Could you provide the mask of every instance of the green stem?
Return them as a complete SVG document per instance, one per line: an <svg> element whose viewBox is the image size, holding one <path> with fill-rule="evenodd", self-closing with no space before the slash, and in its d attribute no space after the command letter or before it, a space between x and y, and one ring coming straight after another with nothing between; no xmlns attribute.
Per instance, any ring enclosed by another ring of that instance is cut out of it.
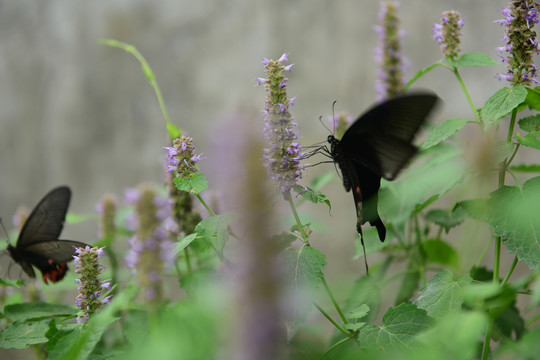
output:
<svg viewBox="0 0 540 360"><path fill-rule="evenodd" d="M112 39L101 39L100 42L101 44L122 49L127 52L133 55L140 63L143 71L148 81L153 88L155 93L168 129L171 124L169 116L162 96L161 91L157 83L155 76L148 63L142 54L137 50L135 46L119 41Z"/></svg>
<svg viewBox="0 0 540 360"><path fill-rule="evenodd" d="M320 358L321 360L325 358L328 354L336 348L343 344L344 343L352 339L350 338L352 337L347 337L337 342L330 347Z"/></svg>
<svg viewBox="0 0 540 360"><path fill-rule="evenodd" d="M512 264L505 278L501 284L502 285L506 284L511 276L517 265L518 261L518 257L516 256L514 259Z"/></svg>
<svg viewBox="0 0 540 360"><path fill-rule="evenodd" d="M292 211L303 240L305 244L309 244L308 237L301 222L291 195L289 190L289 192L285 196L287 199Z"/></svg>
<svg viewBox="0 0 540 360"><path fill-rule="evenodd" d="M336 328L347 336L349 337L350 335L350 333L344 329L338 324L333 319L330 315L315 302L313 302L313 305L320 311L322 315L326 317Z"/></svg>
<svg viewBox="0 0 540 360"><path fill-rule="evenodd" d="M480 117L476 108L468 91L460 75L457 67L453 67L453 72L455 75L464 93L471 108L478 123L480 123Z"/></svg>
<svg viewBox="0 0 540 360"><path fill-rule="evenodd" d="M348 324L348 320L347 319L343 313L342 310L337 302L327 283L323 275L322 280L322 282L324 287L332 302L335 308L340 316L342 320L345 324Z"/></svg>
<svg viewBox="0 0 540 360"><path fill-rule="evenodd" d="M485 340L484 341L482 349L482 354L481 359L484 360L488 360L490 351L490 345L493 329L494 321L495 320L491 319L486 330Z"/></svg>
<svg viewBox="0 0 540 360"><path fill-rule="evenodd" d="M200 195L201 194L196 193L194 194L201 203L205 208L212 216L216 216L216 215L204 200Z"/></svg>

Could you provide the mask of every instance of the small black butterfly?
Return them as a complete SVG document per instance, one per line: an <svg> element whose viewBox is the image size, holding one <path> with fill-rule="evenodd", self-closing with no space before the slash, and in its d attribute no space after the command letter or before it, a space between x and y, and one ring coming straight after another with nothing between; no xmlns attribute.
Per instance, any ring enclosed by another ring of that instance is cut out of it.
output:
<svg viewBox="0 0 540 360"><path fill-rule="evenodd" d="M71 190L65 185L52 190L36 205L23 226L15 246L8 244L7 250L14 261L19 264L28 276L35 278L34 266L41 271L45 284L50 280L54 283L63 279L68 269L67 262L72 261L76 247L84 247L88 245L82 242L67 240L57 240L61 233L71 196Z"/></svg>
<svg viewBox="0 0 540 360"><path fill-rule="evenodd" d="M413 94L394 98L377 105L362 115L347 129L341 140L336 139L333 135L329 135L327 140L330 144L330 155L341 171L344 187L347 192L352 190L357 213L357 231L361 236L362 246L363 240L361 225L367 222L376 227L381 241L385 241L386 229L379 216L377 206L381 176L387 180L393 180L418 150L412 143L413 138L437 102L438 96L428 93Z"/></svg>

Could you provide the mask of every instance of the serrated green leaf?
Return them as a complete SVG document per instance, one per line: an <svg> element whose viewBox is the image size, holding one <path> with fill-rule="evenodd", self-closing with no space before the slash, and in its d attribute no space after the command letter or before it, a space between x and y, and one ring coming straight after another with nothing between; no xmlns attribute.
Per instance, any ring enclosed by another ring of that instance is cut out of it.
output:
<svg viewBox="0 0 540 360"><path fill-rule="evenodd" d="M447 234L451 228L459 225L466 219L467 215L466 210L461 207L457 207L452 212L446 211L448 210L436 209L430 210L426 215L426 219L444 228Z"/></svg>
<svg viewBox="0 0 540 360"><path fill-rule="evenodd" d="M198 194L207 189L208 189L208 183L204 175L200 173L195 173L197 174L193 174L188 178L175 178L174 181L176 188L179 190L193 193Z"/></svg>
<svg viewBox="0 0 540 360"><path fill-rule="evenodd" d="M310 188L297 185L293 186L294 191L298 193L302 198L307 200L315 204L320 203L324 203L329 207L329 211L331 211L331 204L329 200L330 199L327 199L326 195L321 192L318 191Z"/></svg>
<svg viewBox="0 0 540 360"><path fill-rule="evenodd" d="M462 129L467 123L466 119L457 118L453 118L445 121L432 129L428 137L425 142L421 145L420 149L427 149L440 143L446 140L452 136L458 131Z"/></svg>
<svg viewBox="0 0 540 360"><path fill-rule="evenodd" d="M519 165L514 165L509 168L513 171L520 172L540 172L540 165L517 164Z"/></svg>
<svg viewBox="0 0 540 360"><path fill-rule="evenodd" d="M49 329L48 324L48 319L36 322L31 322L17 321L6 326L7 327L0 332L0 348L9 349L9 348L22 349L27 347L28 345L44 343L48 341L47 337L45 335Z"/></svg>
<svg viewBox="0 0 540 360"><path fill-rule="evenodd" d="M395 182L382 181L379 196L379 212L384 220L395 225L403 223L419 208L421 208L426 201L433 201L444 194L451 189L462 180L465 168L461 154L461 150L448 145L440 145L439 147L426 150L432 154L422 165L405 172Z"/></svg>
<svg viewBox="0 0 540 360"><path fill-rule="evenodd" d="M217 250L221 251L228 239L229 234L228 229L229 229L230 217L227 215L215 215L204 219L195 227L195 233L197 233L201 240L206 242L210 244Z"/></svg>
<svg viewBox="0 0 540 360"><path fill-rule="evenodd" d="M492 66L500 64L491 58L490 56L484 53L480 52L472 52L468 53L462 55L461 57L456 60L452 62L452 65L459 68L468 67L475 67Z"/></svg>
<svg viewBox="0 0 540 360"><path fill-rule="evenodd" d="M178 242L175 245L175 254L179 254L181 252L194 241L197 237L197 233L194 233L187 236L180 238Z"/></svg>
<svg viewBox="0 0 540 360"><path fill-rule="evenodd" d="M518 133L516 136L519 144L538 150L540 150L540 142L537 138L537 137L531 134L529 134L523 137Z"/></svg>
<svg viewBox="0 0 540 360"><path fill-rule="evenodd" d="M519 120L518 119L518 124L521 129L528 132L536 132L540 131L540 114L535 114L537 115L529 116L525 117Z"/></svg>
<svg viewBox="0 0 540 360"><path fill-rule="evenodd" d="M419 334L415 339L415 346L409 354L412 355L407 359L473 359L478 358L479 340L484 334L488 323L488 318L483 313L471 311L465 312L450 313L438 320L433 327L424 332Z"/></svg>
<svg viewBox="0 0 540 360"><path fill-rule="evenodd" d="M480 113L480 118L485 129L488 129L492 126L499 120L525 101L527 95L527 91L525 87L519 84L518 84L509 89L505 87L499 90L486 101Z"/></svg>
<svg viewBox="0 0 540 360"><path fill-rule="evenodd" d="M494 333L493 337L499 341L507 340L511 340L515 338L520 338L525 331L525 321L521 316L519 310L514 302L501 313L495 320L494 327Z"/></svg>
<svg viewBox="0 0 540 360"><path fill-rule="evenodd" d="M296 288L308 287L313 288L317 288L320 284L323 278L323 269L326 264L324 255L316 249L310 246L304 245L299 250L291 249L287 250L282 253L283 258L289 271L289 277L293 279L293 282Z"/></svg>
<svg viewBox="0 0 540 360"><path fill-rule="evenodd" d="M533 89L527 87L527 93L526 102L530 109L535 110L540 110L540 87L537 87Z"/></svg>
<svg viewBox="0 0 540 360"><path fill-rule="evenodd" d="M361 304L361 305L354 309L349 312L347 317L350 319L360 319L364 317L369 313L370 309L368 305L366 304Z"/></svg>
<svg viewBox="0 0 540 360"><path fill-rule="evenodd" d="M404 303L394 308L390 308L383 317L382 322L382 326L371 325L365 326L359 331L357 339L360 347L367 348L376 348L377 350L394 351L399 351L403 349L410 349L415 335L427 329L431 325L432 320L427 314L425 310L418 309L416 305Z"/></svg>
<svg viewBox="0 0 540 360"><path fill-rule="evenodd" d="M397 304L408 301L412 297L414 293L418 288L420 283L420 274L418 270L414 269L414 267L409 264L408 268L410 270L406 272L401 283L395 302Z"/></svg>
<svg viewBox="0 0 540 360"><path fill-rule="evenodd" d="M349 330L347 331L355 332L359 330L365 326L366 324L366 322L359 322L355 323L343 324L344 329Z"/></svg>
<svg viewBox="0 0 540 360"><path fill-rule="evenodd" d="M485 221L494 227L495 236L501 236L503 241L509 252L516 254L521 261L525 261L531 269L537 269L540 264L540 244L538 240L540 237L540 217L537 216L538 212L538 205L540 202L540 177L534 177L525 182L522 189L517 187L505 186L492 193L490 199L483 203L481 207L482 214L480 220Z"/></svg>
<svg viewBox="0 0 540 360"><path fill-rule="evenodd" d="M439 239L431 239L426 241L422 244L422 248L428 262L435 263L456 268L458 267L459 263L459 258L458 254L453 247L452 247L447 243Z"/></svg>
<svg viewBox="0 0 540 360"><path fill-rule="evenodd" d="M20 320L49 318L55 316L71 316L76 314L78 310L74 306L70 306L58 304L53 304L41 302L33 302L29 303L25 303L9 305L4 308L4 314L6 318L12 321Z"/></svg>
<svg viewBox="0 0 540 360"><path fill-rule="evenodd" d="M448 270L444 270L436 274L419 293L419 296L414 303L420 308L426 310L428 315L434 318L439 318L446 314L456 312L460 310L464 301L463 292L464 287L468 286L472 282L472 278L467 274L454 281L453 274Z"/></svg>

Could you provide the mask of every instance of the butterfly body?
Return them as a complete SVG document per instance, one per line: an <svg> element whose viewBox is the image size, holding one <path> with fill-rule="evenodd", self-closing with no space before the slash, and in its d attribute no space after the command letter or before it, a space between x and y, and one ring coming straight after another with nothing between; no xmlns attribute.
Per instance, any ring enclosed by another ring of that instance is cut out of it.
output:
<svg viewBox="0 0 540 360"><path fill-rule="evenodd" d="M62 186L52 190L36 205L23 226L15 246L9 244L7 248L9 254L14 261L21 266L25 273L30 277L35 278L34 266L42 272L44 283L50 281L54 283L63 279L68 269L67 262L72 261L76 247L86 247L87 244L76 241L58 239L63 228L64 221L72 194L68 187Z"/></svg>
<svg viewBox="0 0 540 360"><path fill-rule="evenodd" d="M333 160L338 166L342 175L343 183L346 191L352 191L357 213L357 231L362 235L361 225L367 222L376 227L381 241L385 241L386 229L378 213L377 204L381 178L393 180L408 162L416 154L417 149L412 143L415 135L435 105L438 98L432 94L426 93L397 97L375 106L357 119L344 134L341 140L336 139L332 134L327 139L330 146L330 154Z"/></svg>

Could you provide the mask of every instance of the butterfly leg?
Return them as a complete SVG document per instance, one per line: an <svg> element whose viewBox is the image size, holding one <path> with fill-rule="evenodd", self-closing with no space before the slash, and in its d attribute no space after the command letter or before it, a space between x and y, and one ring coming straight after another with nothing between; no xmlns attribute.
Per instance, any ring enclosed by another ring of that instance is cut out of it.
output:
<svg viewBox="0 0 540 360"><path fill-rule="evenodd" d="M366 270L366 275L369 276L369 268L368 268L366 252L363 236L363 233L361 228L362 220L362 198L361 191L359 186L357 186L354 190L356 203L357 215L357 232L359 233L361 240L362 247L363 249L365 266Z"/></svg>

